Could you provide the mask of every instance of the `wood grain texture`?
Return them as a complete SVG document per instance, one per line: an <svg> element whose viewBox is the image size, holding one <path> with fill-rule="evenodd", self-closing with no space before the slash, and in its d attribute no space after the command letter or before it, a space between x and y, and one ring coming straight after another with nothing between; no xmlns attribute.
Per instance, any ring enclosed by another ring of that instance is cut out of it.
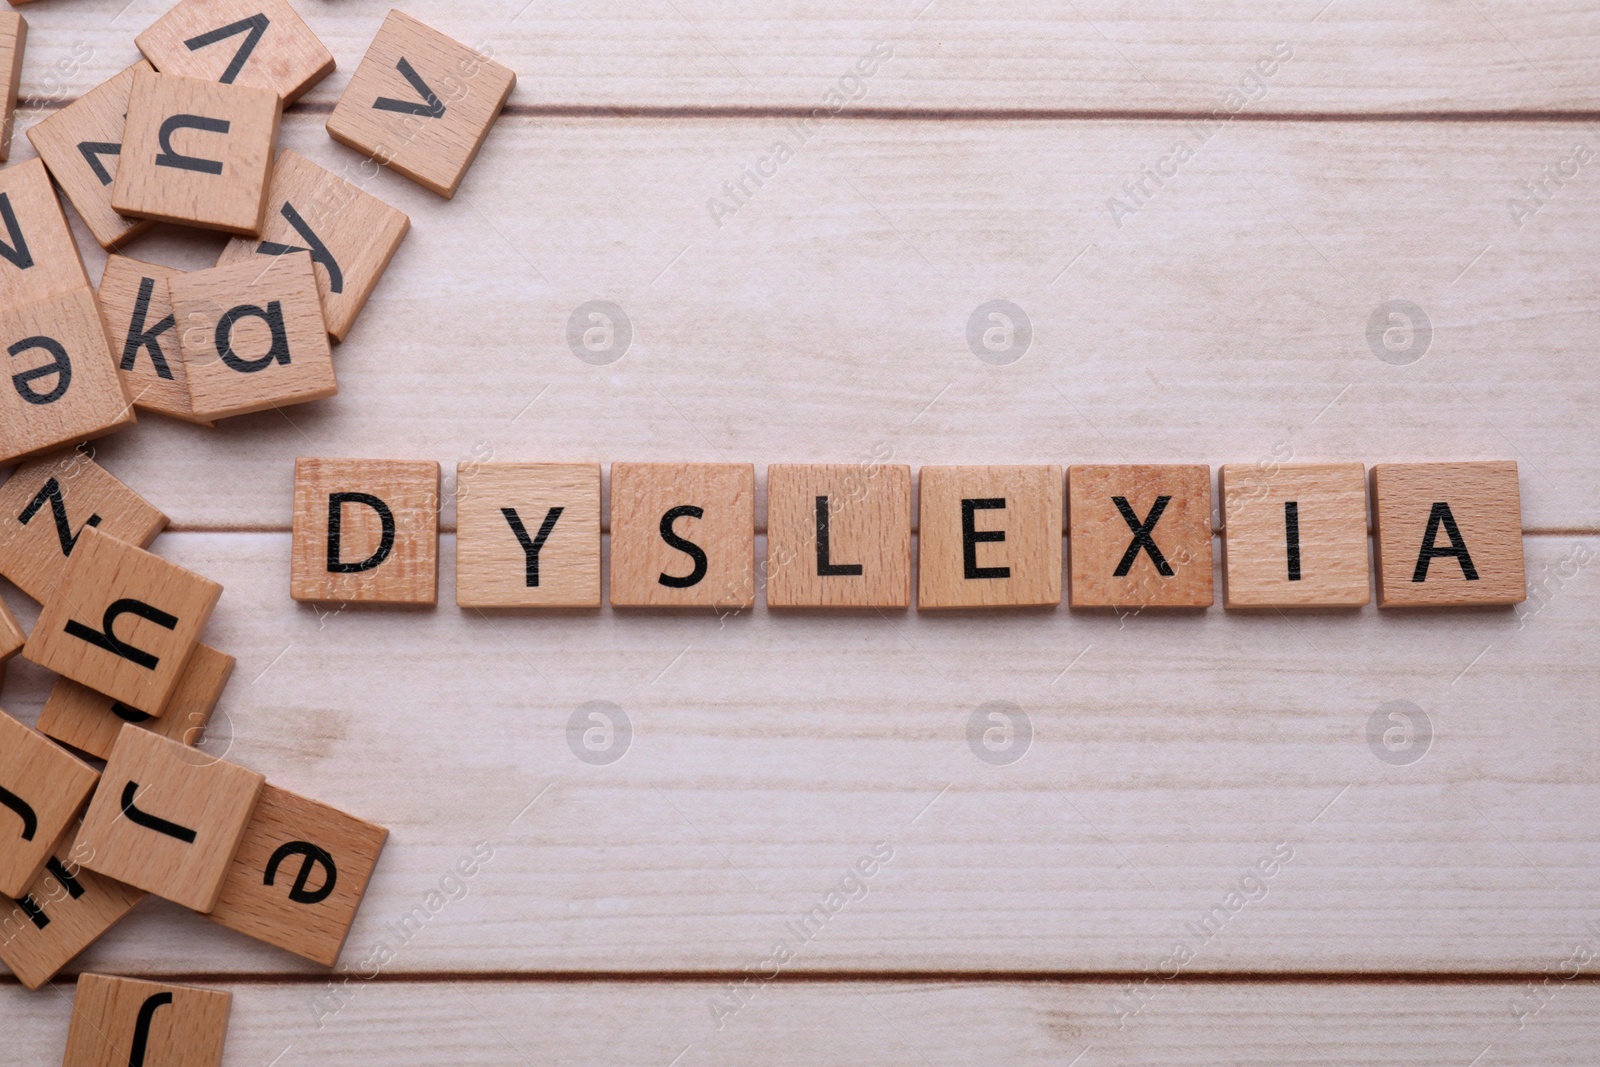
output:
<svg viewBox="0 0 1600 1067"><path fill-rule="evenodd" d="M595 608L601 604L601 470L598 464L531 464L459 463L455 481L458 531L455 583L457 606L477 608L562 607Z"/></svg>
<svg viewBox="0 0 1600 1067"><path fill-rule="evenodd" d="M107 338L126 390L137 410L152 411L208 426L213 424L195 416L167 281L183 271L114 254L107 260L96 295Z"/></svg>
<svg viewBox="0 0 1600 1067"><path fill-rule="evenodd" d="M121 1067L128 1063L160 1062L180 1067L220 1067L233 995L229 992L132 980L108 975L84 975L78 982L62 1067Z"/></svg>
<svg viewBox="0 0 1600 1067"><path fill-rule="evenodd" d="M19 13L5 12L0 14L0 161L9 158L16 106L24 60L28 23Z"/></svg>
<svg viewBox="0 0 1600 1067"><path fill-rule="evenodd" d="M887 464L838 465L776 464L767 469L769 531L766 567L766 603L772 607L906 608L911 600L911 471L907 465Z"/></svg>
<svg viewBox="0 0 1600 1067"><path fill-rule="evenodd" d="M336 60L287 0L182 0L138 34L134 43L159 71L183 77L268 88L289 104L334 70Z"/></svg>
<svg viewBox="0 0 1600 1067"><path fill-rule="evenodd" d="M1185 127L1177 123L850 123L833 128L719 229L705 202L745 164L771 150L772 131L758 123L531 120L509 116L448 205L385 173L365 186L415 223L337 358L343 395L309 409L246 416L222 436L151 422L103 447L108 464L187 527L288 529L295 455L384 455L440 461L616 460L862 463L1188 463L1517 459L1527 472L1523 517L1533 530L1600 528L1600 444L1580 433L1600 399L1600 368L1576 338L1600 323L1587 298L1600 287L1600 264L1586 254L1600 211L1600 183L1573 181L1519 229L1505 201L1587 131L1581 124L1388 124L1262 124L1214 138L1181 177L1117 230L1103 203ZM1034 330L1028 355L1001 368L975 358L965 334L972 311L999 293L1025 309ZM1376 357L1368 331L1375 310L1398 293L1425 306L1433 327L1429 354L1403 367ZM599 292L633 321L630 348L607 367L574 356L568 322ZM362 160L330 142L314 122L290 115L285 144L338 174ZM138 240L128 254L189 269L211 265L216 251L162 232ZM1419 159L1454 161L1428 170L1426 203L1411 195ZM439 279L458 275L476 280L440 300ZM754 418L754 397L786 414ZM1538 360L1506 361L1505 351L1539 351Z"/></svg>
<svg viewBox="0 0 1600 1067"><path fill-rule="evenodd" d="M13 163L0 170L0 195L12 216L5 221L4 241L13 254L0 258L0 305L10 312L18 306L74 293L89 286L82 258L44 165L35 158Z"/></svg>
<svg viewBox="0 0 1600 1067"><path fill-rule="evenodd" d="M1224 465L1217 474L1224 522L1222 573L1226 608L1361 607L1371 599L1366 474L1362 463L1345 464Z"/></svg>
<svg viewBox="0 0 1600 1067"><path fill-rule="evenodd" d="M94 795L78 835L79 856L85 867L204 914L216 904L263 787L263 775L239 765L216 759L199 750L126 723L107 762L102 787Z"/></svg>
<svg viewBox="0 0 1600 1067"><path fill-rule="evenodd" d="M38 989L83 950L123 918L146 896L143 892L83 868L76 854L75 835L68 835L24 897L0 904L0 959L27 989Z"/></svg>
<svg viewBox="0 0 1600 1067"><path fill-rule="evenodd" d="M926 466L918 471L921 532L917 565L919 609L986 608L1058 605L1062 594L1061 528L1063 512L1063 470L1058 464L1027 466Z"/></svg>
<svg viewBox="0 0 1600 1067"><path fill-rule="evenodd" d="M521 100L543 106L601 108L701 107L813 109L848 101L852 108L1090 111L1162 108L1205 113L1215 108L1280 41L1290 44L1294 55L1269 79L1246 113L1373 113L1597 108L1600 96L1591 74L1599 14L1579 0L1485 0L1465 11L1449 0L1424 0L1399 7L1376 0L1343 0L1329 8L1300 0L1162 0L1132 8L1115 0L1079 0L1069 9L1038 0L955 6L872 0L850 5L809 6L712 0L675 8L562 0L519 12L516 6L480 8L442 0L412 0L405 12L469 45L492 48L494 58L518 72ZM130 39L169 9L170 0L140 0L125 11L118 0L31 4L30 83L75 95L139 57ZM388 4L300 4L300 8L344 71L354 70L384 19ZM879 41L894 51L860 87L848 78ZM306 101L329 107L345 85L337 73L309 92Z"/></svg>
<svg viewBox="0 0 1600 1067"><path fill-rule="evenodd" d="M296 601L430 606L436 603L438 583L438 507L440 472L437 463L422 461L299 458L295 464L293 559L289 568L290 596Z"/></svg>
<svg viewBox="0 0 1600 1067"><path fill-rule="evenodd" d="M9 715L0 711L0 787L6 792L0 842L0 896L18 898L28 890L65 836L73 829L98 781L100 772Z"/></svg>
<svg viewBox="0 0 1600 1067"><path fill-rule="evenodd" d="M20 652L26 640L26 633L9 608L0 607L0 663Z"/></svg>
<svg viewBox="0 0 1600 1067"><path fill-rule="evenodd" d="M53 112L44 115L26 131L28 139L96 241L104 248L112 248L129 238L145 232L155 223L122 215L111 206L112 187L120 159L129 96L136 71L153 69L142 59Z"/></svg>
<svg viewBox="0 0 1600 1067"><path fill-rule="evenodd" d="M1187 464L1130 464L1126 465L1074 465L1068 470L1067 509L1071 604L1075 607L1140 609L1148 607L1208 608L1214 603L1211 472L1207 466Z"/></svg>
<svg viewBox="0 0 1600 1067"><path fill-rule="evenodd" d="M235 668L235 658L202 644L197 644L161 717L152 717L67 678L58 678L38 718L37 727L44 734L102 760L109 757L123 723L131 723L160 736L189 745L199 745L223 689Z"/></svg>
<svg viewBox="0 0 1600 1067"><path fill-rule="evenodd" d="M1502 606L1519 603L1527 596L1517 466L1513 461L1473 463L1376 464L1371 473L1379 605L1385 607L1489 605Z"/></svg>
<svg viewBox="0 0 1600 1067"><path fill-rule="evenodd" d="M388 827L392 836L344 952L357 966L421 921L392 966L405 971L670 970L756 966L878 840L896 856L793 962L795 970L1135 971L1158 966L1280 841L1296 854L1185 971L1536 971L1564 958L1590 913L1600 856L1591 810L1600 801L1591 624L1600 603L1595 540L1541 536L1529 540L1530 601L1507 612L1333 612L1285 618L1215 610L1195 615L1034 613L789 616L758 608L722 618L708 610L484 617L443 604L429 613L295 605L283 595L291 543L287 534L165 534L155 549L228 585L206 642L239 655L238 678L217 709L204 750L263 772L276 784ZM125 973L283 972L286 956L151 902L90 951L85 966ZM1020 759L1002 766L977 755L974 714L997 701L1012 704ZM448 905L418 921L414 912L480 841L495 855ZM5 706L31 718L54 680L24 660L10 662ZM631 722L587 747L585 704L607 700ZM443 538L441 574L453 575L454 537ZM25 626L35 609L8 593ZM1414 704L1409 725L1385 705ZM398 720L383 709L436 708Z"/></svg>
<svg viewBox="0 0 1600 1067"><path fill-rule="evenodd" d="M753 606L756 595L754 564L754 470L749 464L617 463L612 468L610 499L613 531L605 566L609 568L608 603L628 607L692 607L741 610Z"/></svg>

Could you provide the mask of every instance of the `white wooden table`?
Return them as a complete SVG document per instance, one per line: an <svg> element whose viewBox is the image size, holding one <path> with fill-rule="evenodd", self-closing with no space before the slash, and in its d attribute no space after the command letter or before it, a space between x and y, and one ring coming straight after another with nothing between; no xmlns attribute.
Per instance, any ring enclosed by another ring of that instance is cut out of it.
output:
<svg viewBox="0 0 1600 1067"><path fill-rule="evenodd" d="M1600 8L1574 0L866 1L852 4L418 0L407 11L516 68L520 86L453 202L383 172L368 188L412 216L413 229L337 359L337 399L202 430L153 417L96 447L105 465L174 518L153 550L226 584L206 641L240 658L207 747L393 831L340 969L332 975L152 900L70 969L159 976L235 991L229 1064L1262 1063L1592 1064L1600 1014L1600 729L1596 728L1600 430L1600 157L1531 201L1526 187L1584 147L1600 156ZM437 611L316 610L287 597L293 456L482 459L976 462L1517 459L1533 598L1518 611L1120 617L1069 611L958 615L475 614L453 606L453 535L446 534ZM166 6L152 0L48 0L31 6L22 127L135 60L132 38ZM355 160L321 126L387 8L364 0L301 2L340 68L285 116L282 142L335 169ZM70 976L37 995L0 984L0 1064L57 1062L73 995ZM1033 338L1014 363L980 359L967 340L973 310L997 298L1023 309ZM709 205L838 88L857 96L747 195ZM580 359L567 343L569 316L591 299L617 304L632 324L628 348ZM210 264L222 241L164 229L133 244L131 255L190 268ZM597 700L626 713L603 762L568 744L575 709ZM975 710L1009 705L1020 760L980 760L967 739ZM50 684L38 667L13 664L2 700L31 722ZM1423 308L1432 334L1390 335L1368 330L1376 308L1400 298ZM845 902L781 965L773 948L842 883ZM1177 166L1172 151L1241 83L1246 103ZM1395 701L1409 703L1412 734L1378 742ZM892 853L869 880L842 881L873 850ZM845 77L874 48L893 50L868 79ZM490 857L472 879L448 877L475 848ZM37 611L9 587L5 597L29 624ZM94 278L104 258L79 229Z"/></svg>

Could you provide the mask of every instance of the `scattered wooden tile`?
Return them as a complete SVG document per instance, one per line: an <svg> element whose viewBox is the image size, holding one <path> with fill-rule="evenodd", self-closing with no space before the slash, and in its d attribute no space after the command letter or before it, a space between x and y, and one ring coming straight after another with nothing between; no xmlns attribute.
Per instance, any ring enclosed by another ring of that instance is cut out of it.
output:
<svg viewBox="0 0 1600 1067"><path fill-rule="evenodd" d="M241 85L231 85L136 70L129 98L123 145L112 189L112 208L119 213L241 234L260 233L266 205L266 194L281 112L281 99L271 90Z"/></svg>
<svg viewBox="0 0 1600 1067"><path fill-rule="evenodd" d="M141 60L26 130L27 137L100 246L110 249L144 232L155 224L151 220L130 218L115 211L111 205L111 192L120 157L129 96L136 70L152 71L148 63Z"/></svg>
<svg viewBox="0 0 1600 1067"><path fill-rule="evenodd" d="M0 488L0 572L29 596L41 602L57 595L67 562L83 528L94 527L126 543L145 548L168 523L166 516L85 454L76 450L66 450L35 459L17 467Z"/></svg>
<svg viewBox="0 0 1600 1067"><path fill-rule="evenodd" d="M309 253L299 252L197 271L169 278L168 286L195 418L210 420L323 399L337 394L330 344L323 322Z"/></svg>
<svg viewBox="0 0 1600 1067"><path fill-rule="evenodd" d="M0 711L0 895L15 898L26 894L62 840L70 833L101 776L89 765L6 713Z"/></svg>
<svg viewBox="0 0 1600 1067"><path fill-rule="evenodd" d="M209 426L213 423L195 418L168 289L168 279L184 271L113 254L108 258L97 295L109 346L134 407Z"/></svg>
<svg viewBox="0 0 1600 1067"><path fill-rule="evenodd" d="M235 658L203 644L197 645L162 716L155 718L67 678L58 679L52 689L36 724L40 732L100 759L108 759L123 724L130 723L168 739L192 746L199 744L221 694L236 664Z"/></svg>
<svg viewBox="0 0 1600 1067"><path fill-rule="evenodd" d="M619 606L704 606L726 609L746 609L754 605L754 468L748 464L615 463L611 473L611 518L610 603Z"/></svg>
<svg viewBox="0 0 1600 1067"><path fill-rule="evenodd" d="M0 169L0 308L9 308L66 295L89 287L89 281L76 244L42 161L32 158Z"/></svg>
<svg viewBox="0 0 1600 1067"><path fill-rule="evenodd" d="M264 784L264 776L129 724L123 725L79 834L81 862L88 868L202 913L210 911L217 901Z"/></svg>
<svg viewBox="0 0 1600 1067"><path fill-rule="evenodd" d="M333 56L286 0L183 0L137 36L135 42L147 59L162 73L229 84L253 86L269 89L281 97L287 106L336 68Z"/></svg>
<svg viewBox="0 0 1600 1067"><path fill-rule="evenodd" d="M143 892L85 869L79 860L75 833L70 833L25 894L11 901L0 901L0 959L28 989L37 990L82 951L124 917L145 896Z"/></svg>
<svg viewBox="0 0 1600 1067"><path fill-rule="evenodd" d="M159 1064L186 1067L220 1067L232 1000L231 993L95 974L83 974L78 978L63 1067L142 1067Z"/></svg>
<svg viewBox="0 0 1600 1067"><path fill-rule="evenodd" d="M223 588L219 584L93 528L83 529L69 559L59 594L48 597L23 653L29 660L148 714L159 716L165 711Z"/></svg>
<svg viewBox="0 0 1600 1067"><path fill-rule="evenodd" d="M1063 470L1055 465L1034 466L935 466L920 468L920 537L918 607L924 609L1044 606L1060 604Z"/></svg>
<svg viewBox="0 0 1600 1067"><path fill-rule="evenodd" d="M26 633L7 605L0 601L0 664L20 652L26 640Z"/></svg>
<svg viewBox="0 0 1600 1067"><path fill-rule="evenodd" d="M446 198L452 197L515 84L515 72L397 10L391 10L326 123L330 136Z"/></svg>
<svg viewBox="0 0 1600 1067"><path fill-rule="evenodd" d="M269 784L264 789L217 904L208 917L219 924L329 967L336 963L389 833L386 829Z"/></svg>
<svg viewBox="0 0 1600 1067"><path fill-rule="evenodd" d="M1070 467L1068 497L1070 577L1070 599L1074 607L1209 607L1214 601L1210 469L1203 465L1088 465Z"/></svg>
<svg viewBox="0 0 1600 1067"><path fill-rule="evenodd" d="M600 514L600 466L596 464L491 463L459 463L457 471L457 533L456 598L459 606L473 608L597 607L600 603L601 547Z"/></svg>
<svg viewBox="0 0 1600 1067"><path fill-rule="evenodd" d="M1219 477L1224 509L1223 570L1226 608L1360 607L1370 600L1365 467L1360 463L1309 463L1263 467L1251 464L1222 466Z"/></svg>
<svg viewBox="0 0 1600 1067"><path fill-rule="evenodd" d="M906 608L910 603L911 471L906 465L862 464L811 465L776 464L767 469L768 545L766 596L768 607Z"/></svg>
<svg viewBox="0 0 1600 1067"><path fill-rule="evenodd" d="M1380 607L1511 605L1527 599L1517 465L1514 461L1376 464L1371 472Z"/></svg>
<svg viewBox="0 0 1600 1067"><path fill-rule="evenodd" d="M278 155L268 195L268 208L260 237L234 237L222 251L218 266L253 260L259 255L277 256L304 249L313 260L326 330L336 339L343 340L411 226L408 216L287 148Z"/></svg>
<svg viewBox="0 0 1600 1067"><path fill-rule="evenodd" d="M9 158L19 88L27 35L27 23L21 15L11 12L2 12L0 16L0 86L4 94L0 101L0 161Z"/></svg>
<svg viewBox="0 0 1600 1067"><path fill-rule="evenodd" d="M297 601L434 605L437 598L439 467L436 462L299 458L296 462L290 596Z"/></svg>
<svg viewBox="0 0 1600 1067"><path fill-rule="evenodd" d="M0 388L0 464L102 436L135 422L136 418L106 340L94 294L87 286L53 297L0 311L0 345L9 355L10 388Z"/></svg>

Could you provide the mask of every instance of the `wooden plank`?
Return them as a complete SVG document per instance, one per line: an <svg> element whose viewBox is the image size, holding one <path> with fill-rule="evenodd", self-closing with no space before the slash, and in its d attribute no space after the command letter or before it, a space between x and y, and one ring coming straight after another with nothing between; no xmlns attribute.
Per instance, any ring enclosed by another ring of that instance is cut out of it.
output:
<svg viewBox="0 0 1600 1067"><path fill-rule="evenodd" d="M1600 1005L1598 985L1535 975L1531 984L1341 984L1256 982L1220 985L1171 983L1160 988L1140 1014L1122 1017L1115 983L781 982L761 988L747 1006L718 1024L709 1007L726 996L723 983L354 982L340 1010L318 1017L315 1007L328 990L319 984L206 983L234 994L225 1061L230 1064L379 1063L396 1066L437 1064L445 1053L452 1064L652 1064L707 1065L852 1063L872 1067L973 1063L1098 1067L1111 1064L1365 1067L1376 1059L1402 1067L1459 1067L1472 1061L1533 1067L1582 1067L1593 1062L1593 1018ZM17 1063L56 1063L64 1040L73 990L61 986L30 994L0 986L0 1007L8 1021L8 1052Z"/></svg>
<svg viewBox="0 0 1600 1067"><path fill-rule="evenodd" d="M1600 529L1600 438L1582 433L1600 400L1600 368L1582 339L1600 331L1600 262L1588 252L1600 235L1600 181L1571 181L1519 229L1506 206L1520 184L1592 132L1583 124L1542 124L1255 124L1219 134L1118 228L1104 205L1189 129L1180 123L846 123L822 134L718 227L706 201L768 151L778 130L762 122L535 120L506 116L452 203L381 172L366 187L416 220L367 309L335 356L341 393L330 401L239 418L214 432L154 417L98 447L109 468L187 528L288 528L295 455L483 461L1046 463L1518 460L1530 529ZM166 230L135 240L130 255L193 269L217 254L216 244ZM326 138L316 116L290 115L285 142L339 174L361 161ZM1003 327L979 311L995 299L1010 301L1032 321L1029 350L1008 366ZM1432 325L1413 330L1392 300L1419 304ZM596 317L595 299L620 307L631 326Z"/></svg>
<svg viewBox="0 0 1600 1067"><path fill-rule="evenodd" d="M423 612L298 605L288 599L288 534L163 534L153 550L227 587L204 641L240 659L215 716L208 751L265 774L271 782L392 830L343 960L356 967L403 938L394 966L409 972L738 969L759 966L798 925L812 931L791 970L1135 972L1160 968L1180 941L1193 947L1184 971L1537 971L1565 957L1591 920L1600 871L1600 744L1593 726L1596 539L1529 538L1530 601L1515 610L1385 613L1117 615L1091 612L818 615L610 612L486 616L453 608L454 537L441 545L441 608ZM117 973L274 972L303 969L291 957L150 900L74 966ZM50 686L45 671L14 660L2 695L5 708L31 722ZM25 625L36 609L8 593Z"/></svg>
<svg viewBox="0 0 1600 1067"><path fill-rule="evenodd" d="M1112 0L1079 0L1067 8L1040 0L1010 0L986 5L893 0L815 6L707 0L644 5L573 0L475 7L438 0L415 0L406 12L467 44L485 47L520 75L513 104L565 107L825 107L1001 109L1213 109L1250 76L1257 62L1282 44L1292 57L1261 84L1244 83L1248 110L1273 111L1595 108L1600 94L1592 73L1600 13L1580 0L1483 0L1465 9L1449 0L1427 0L1400 6L1365 0L1214 0L1205 4L1167 0L1131 6ZM58 83L74 96L140 58L132 38L172 6L168 0L86 0L33 6L23 97L35 99ZM384 5L299 5L313 30L334 54L339 68L304 99L324 106L336 99L383 20ZM893 56L873 64L875 44ZM870 76L852 77L863 59Z"/></svg>

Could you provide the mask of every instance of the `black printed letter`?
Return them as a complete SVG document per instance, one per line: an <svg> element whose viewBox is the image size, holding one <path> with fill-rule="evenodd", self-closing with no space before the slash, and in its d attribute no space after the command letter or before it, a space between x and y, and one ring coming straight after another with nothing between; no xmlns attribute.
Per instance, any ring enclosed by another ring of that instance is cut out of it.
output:
<svg viewBox="0 0 1600 1067"><path fill-rule="evenodd" d="M189 844L193 844L197 836L196 831L143 811L136 806L135 802L139 787L137 783L131 780L126 783L121 798L122 813L131 821L138 825Z"/></svg>
<svg viewBox="0 0 1600 1067"><path fill-rule="evenodd" d="M0 786L0 804L12 810L22 822L21 840L32 841L37 831L37 816L32 807L15 794Z"/></svg>
<svg viewBox="0 0 1600 1067"><path fill-rule="evenodd" d="M13 374L12 382L19 395L30 404L45 405L60 399L66 392L72 380L72 366L67 351L59 342L47 336L35 335L16 342L8 348L8 352L13 358L25 351L36 348L41 349L51 354L54 362L30 370ZM34 380L54 374L58 376L55 385L47 394L37 391L31 384Z"/></svg>
<svg viewBox="0 0 1600 1067"><path fill-rule="evenodd" d="M1422 544L1411 581L1419 583L1426 580L1431 560L1435 558L1455 558L1460 566L1465 580L1475 581L1480 578L1447 502L1435 502L1432 507ZM1436 545L1438 532L1441 524L1450 542L1446 547Z"/></svg>
<svg viewBox="0 0 1600 1067"><path fill-rule="evenodd" d="M439 119L446 113L445 105L414 69L405 57L401 57L396 64L397 69L422 99L422 103L399 100L388 97L378 97L372 106L375 109Z"/></svg>
<svg viewBox="0 0 1600 1067"><path fill-rule="evenodd" d="M1112 498L1122 517L1134 535L1118 566L1113 573L1115 577L1123 577L1128 575L1141 550L1147 552L1157 572L1163 577L1171 577L1175 574L1151 536L1151 531L1158 522L1171 499L1170 495L1162 495L1157 497L1149 513L1144 520L1140 520L1129 504L1125 497L1117 496Z"/></svg>
<svg viewBox="0 0 1600 1067"><path fill-rule="evenodd" d="M395 539L396 527L393 513L384 501L370 494L358 492L336 492L329 495L328 514L328 537L326 561L328 573L357 573L375 568L385 561L391 553ZM380 545L367 559L355 562L341 562L342 508L345 503L361 504L370 507L377 513L381 523Z"/></svg>
<svg viewBox="0 0 1600 1067"><path fill-rule="evenodd" d="M280 214L306 242L308 247L300 247L269 241L262 241L256 250L258 254L277 256L302 251L309 252L313 261L322 264L329 276L329 287L332 294L342 293L342 272L336 260L326 246L294 207L287 200L280 209Z"/></svg>
<svg viewBox="0 0 1600 1067"><path fill-rule="evenodd" d="M127 597L112 602L103 615L102 631L97 631L74 620L67 620L64 632L115 654L143 668L154 670L159 662L159 657L127 644L118 639L113 632L115 620L123 614L131 614L169 630L175 630L178 618L139 600Z"/></svg>
<svg viewBox="0 0 1600 1067"><path fill-rule="evenodd" d="M1007 507L1005 498L962 499L962 521L964 576L967 580L982 579L1001 579L1010 577L1009 566L991 567L978 567L977 562L977 544L982 543L1005 542L1006 536L1004 531L979 531L975 529L975 513L979 510L1001 510Z"/></svg>
<svg viewBox="0 0 1600 1067"><path fill-rule="evenodd" d="M224 168L221 161L187 155L173 150L170 137L178 130L188 128L212 133L227 134L232 124L227 120L184 114L168 116L158 130L158 141L161 151L155 156L154 165L220 176Z"/></svg>
<svg viewBox="0 0 1600 1067"><path fill-rule="evenodd" d="M130 320L121 361L121 371L133 371L140 348L148 349L153 366L159 377L168 380L175 380L157 337L175 325L174 314L170 312L153 326L147 329L145 324L155 279L142 276L133 314Z"/></svg>
<svg viewBox="0 0 1600 1067"><path fill-rule="evenodd" d="M680 505L665 512L660 521L659 529L661 537L667 544L691 557L694 565L690 574L683 577L671 576L662 572L658 577L659 584L671 588L689 588L700 582L707 574L708 562L705 552L698 545L675 534L672 527L676 520L681 517L702 518L704 513L700 507L692 505Z"/></svg>
<svg viewBox="0 0 1600 1067"><path fill-rule="evenodd" d="M44 484L29 504L18 516L21 525L27 525L47 501L50 505L55 527L63 556L69 558L81 531L77 533L71 532L60 484L53 475ZM85 527L98 526L102 520L98 513L93 513L84 523Z"/></svg>
<svg viewBox="0 0 1600 1067"><path fill-rule="evenodd" d="M564 509L558 506L549 509L536 536L531 540L515 508L501 508L501 512L516 536L525 554L525 583L528 588L539 587L539 553Z"/></svg>
<svg viewBox="0 0 1600 1067"><path fill-rule="evenodd" d="M1298 581L1302 580L1301 567L1301 552L1297 501L1287 501L1284 505L1288 581Z"/></svg>
<svg viewBox="0 0 1600 1067"><path fill-rule="evenodd" d="M144 1067L145 1055L153 1016L160 1007L172 1004L174 995L169 992L161 992L148 997L140 1008L137 1016L135 1033L132 1039L128 1067Z"/></svg>
<svg viewBox="0 0 1600 1067"><path fill-rule="evenodd" d="M301 904L316 904L326 899L334 890L337 879L336 867L332 856L324 849L305 841L293 841L280 846L269 859L265 872L264 885L273 886L277 870L282 861L290 856L301 855L305 858L288 893L290 900ZM319 865L323 870L323 880L319 889L307 890L306 885L312 873Z"/></svg>
<svg viewBox="0 0 1600 1067"><path fill-rule="evenodd" d="M830 561L830 514L829 497L824 495L815 496L815 514L817 570L819 576L861 576L864 571L862 564L835 564Z"/></svg>
<svg viewBox="0 0 1600 1067"><path fill-rule="evenodd" d="M215 328L214 337L215 348L221 360L234 370L244 373L252 373L266 369L275 362L281 365L289 365L291 361L282 311L279 301L270 301L265 309L255 305L240 305L232 308L222 315ZM271 344L267 352L259 358L251 360L243 359L234 352L231 342L232 329L238 320L247 317L257 317L266 322L271 333Z"/></svg>

